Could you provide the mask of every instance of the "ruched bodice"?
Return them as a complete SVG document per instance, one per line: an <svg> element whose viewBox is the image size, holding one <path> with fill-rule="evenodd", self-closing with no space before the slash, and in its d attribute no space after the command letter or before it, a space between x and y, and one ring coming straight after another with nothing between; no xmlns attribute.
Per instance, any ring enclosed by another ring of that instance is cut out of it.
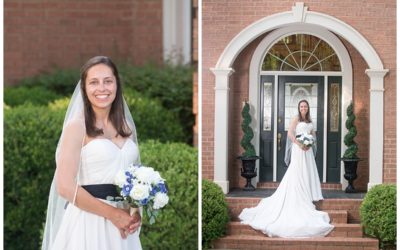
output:
<svg viewBox="0 0 400 250"><path fill-rule="evenodd" d="M122 147L120 148L114 143L111 140L103 138L96 138L91 141L82 148L81 167L79 181L80 185L99 184L106 184L113 183L117 172L122 168L129 166L133 162L137 162L139 153L137 145L130 139L127 139Z"/></svg>
<svg viewBox="0 0 400 250"><path fill-rule="evenodd" d="M311 123L299 122L296 127L296 135L298 134L307 133L305 134L310 134L313 129L313 123Z"/></svg>

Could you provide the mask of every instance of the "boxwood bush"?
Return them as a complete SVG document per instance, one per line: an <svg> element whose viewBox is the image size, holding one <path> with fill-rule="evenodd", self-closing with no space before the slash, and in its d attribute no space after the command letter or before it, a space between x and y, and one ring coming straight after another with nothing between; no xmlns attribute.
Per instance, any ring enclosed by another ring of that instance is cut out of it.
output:
<svg viewBox="0 0 400 250"><path fill-rule="evenodd" d="M208 249L211 245L212 241L224 235L225 234L226 226L229 221L228 208L227 202L225 201L225 197L221 188L216 184L208 180L203 180L202 183L202 245L203 249Z"/></svg>
<svg viewBox="0 0 400 250"><path fill-rule="evenodd" d="M4 113L4 233L4 249L39 249L41 242L41 234L46 213L48 194L55 167L54 159L56 145L61 131L67 99L53 103L50 108L25 105L7 109ZM160 215L155 225L148 225L145 217L141 236L145 249L194 249L197 245L197 155L196 150L185 144L173 143L167 144L152 141L139 144L141 152L142 162L156 168L168 182L170 193L170 203Z"/></svg>
<svg viewBox="0 0 400 250"><path fill-rule="evenodd" d="M194 118L192 110L193 83L192 78L192 68L188 66L176 66L167 64L162 66L151 64L147 64L143 66L135 66L126 63L117 65L124 87L134 89L143 96L152 99L156 99L161 103L163 107L172 112L177 114L177 119L181 125L187 143L192 143L192 130L194 123ZM68 97L72 94L80 75L78 69L57 69L57 70L21 80L17 86L28 86L26 87L38 86L42 87L58 95ZM28 96L28 99L35 98L32 96ZM44 103L47 98L43 98Z"/></svg>
<svg viewBox="0 0 400 250"><path fill-rule="evenodd" d="M163 144L153 141L149 141L140 145L142 164L153 167L160 172L161 176L166 179L169 191L169 203L157 218L155 224L151 225L148 224L148 218L143 218L144 223L141 234L141 239L144 249L197 249L198 245L198 185L197 150L182 143L175 143Z"/></svg>
<svg viewBox="0 0 400 250"><path fill-rule="evenodd" d="M37 86L31 87L24 86L20 87L4 87L4 101L7 105L11 107L24 104L29 103L36 105L46 105L51 102L61 97L60 95L54 92L49 90L42 86Z"/></svg>
<svg viewBox="0 0 400 250"><path fill-rule="evenodd" d="M382 185L377 185L370 189L366 195L360 207L361 221L365 234L378 238L380 242L381 247L396 245L396 185L392 184L380 184Z"/></svg>

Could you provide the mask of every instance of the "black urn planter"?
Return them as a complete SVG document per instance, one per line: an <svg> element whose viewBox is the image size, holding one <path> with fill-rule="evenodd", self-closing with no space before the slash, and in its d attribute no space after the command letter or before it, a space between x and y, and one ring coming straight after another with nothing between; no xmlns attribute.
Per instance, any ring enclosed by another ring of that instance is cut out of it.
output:
<svg viewBox="0 0 400 250"><path fill-rule="evenodd" d="M253 191L256 189L255 188L251 183L251 179L257 176L257 170L255 166L256 166L256 160L260 159L262 158L258 156L254 156L246 157L241 156L237 158L242 161L241 176L245 178L246 178L247 183L243 189L245 191Z"/></svg>
<svg viewBox="0 0 400 250"><path fill-rule="evenodd" d="M357 177L357 170L358 162L361 160L357 158L355 159L342 158L343 163L344 161L345 172L344 177L348 182L349 183L346 189L345 190L346 193L355 193L356 191L353 186L353 182Z"/></svg>

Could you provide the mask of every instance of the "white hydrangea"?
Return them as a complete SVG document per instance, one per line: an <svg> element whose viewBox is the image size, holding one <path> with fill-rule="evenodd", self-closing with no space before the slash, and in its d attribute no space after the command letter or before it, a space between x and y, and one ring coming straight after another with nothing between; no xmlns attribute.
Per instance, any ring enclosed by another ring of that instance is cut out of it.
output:
<svg viewBox="0 0 400 250"><path fill-rule="evenodd" d="M150 188L148 185L142 184L136 184L138 185L134 185L130 193L130 197L135 200L142 200L149 197Z"/></svg>
<svg viewBox="0 0 400 250"><path fill-rule="evenodd" d="M114 181L115 181L115 184L121 188L122 188L126 181L127 176L126 178L125 171L123 170L119 170L117 174Z"/></svg>
<svg viewBox="0 0 400 250"><path fill-rule="evenodd" d="M168 194L157 192L159 193L156 193L154 200L153 208L155 209L159 209L163 207L168 203L169 199L170 198L166 195Z"/></svg>
<svg viewBox="0 0 400 250"><path fill-rule="evenodd" d="M161 177L160 176L157 171L156 173L153 168L147 167L141 167L136 170L135 173L137 179L147 184L157 183L157 179Z"/></svg>

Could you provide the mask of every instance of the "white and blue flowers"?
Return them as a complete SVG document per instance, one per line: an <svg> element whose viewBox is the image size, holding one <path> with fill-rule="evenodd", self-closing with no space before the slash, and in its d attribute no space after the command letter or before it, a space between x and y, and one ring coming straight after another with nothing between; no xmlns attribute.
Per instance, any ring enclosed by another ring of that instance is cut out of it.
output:
<svg viewBox="0 0 400 250"><path fill-rule="evenodd" d="M130 204L128 205L143 207L146 211L150 219L149 223L153 224L158 213L158 210L164 207L169 202L168 192L165 181L160 175L159 172L155 171L153 168L140 165L135 165L131 164L128 168L120 170L115 177L115 184L121 189L120 193L124 200Z"/></svg>
<svg viewBox="0 0 400 250"><path fill-rule="evenodd" d="M296 135L296 140L300 142L300 143L306 147L308 147L308 148L312 146L315 142L314 143L314 138L311 134L301 133L303 134Z"/></svg>

